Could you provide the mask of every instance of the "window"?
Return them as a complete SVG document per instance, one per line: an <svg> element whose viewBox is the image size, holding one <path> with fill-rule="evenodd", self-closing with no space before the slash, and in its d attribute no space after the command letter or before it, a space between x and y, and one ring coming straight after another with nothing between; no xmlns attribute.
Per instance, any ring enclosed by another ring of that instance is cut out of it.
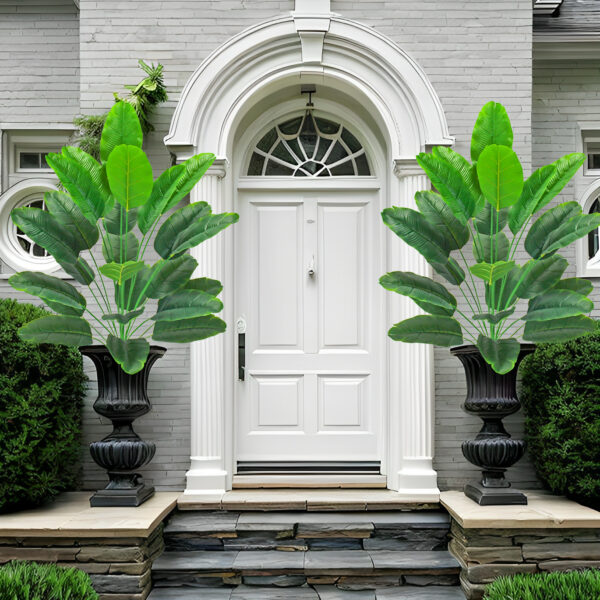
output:
<svg viewBox="0 0 600 600"><path fill-rule="evenodd" d="M46 151L18 150L18 166L17 170L22 172L25 171L46 171L50 170L50 166L46 163L46 156L50 153Z"/></svg>
<svg viewBox="0 0 600 600"><path fill-rule="evenodd" d="M600 175L600 132L594 131L590 131L586 132L583 132L583 150L586 156L586 161L584 165L584 175Z"/></svg>
<svg viewBox="0 0 600 600"><path fill-rule="evenodd" d="M599 252L600 248L600 231L597 229L588 234L588 266L600 263L600 256ZM589 214L596 213L600 213L600 196L594 199L589 210Z"/></svg>
<svg viewBox="0 0 600 600"><path fill-rule="evenodd" d="M54 258L43 248L36 244L21 230L15 225L10 217L10 213L14 208L26 206L45 209L44 195L47 191L57 189L51 181L43 179L27 179L14 185L0 196L0 261L14 271L29 270L48 272L56 271L59 267Z"/></svg>
<svg viewBox="0 0 600 600"><path fill-rule="evenodd" d="M259 140L251 156L247 174L253 176L329 177L334 176L371 176L369 163L363 146L347 128L330 120L314 116L313 110L307 110L304 115L292 118L272 128Z"/></svg>

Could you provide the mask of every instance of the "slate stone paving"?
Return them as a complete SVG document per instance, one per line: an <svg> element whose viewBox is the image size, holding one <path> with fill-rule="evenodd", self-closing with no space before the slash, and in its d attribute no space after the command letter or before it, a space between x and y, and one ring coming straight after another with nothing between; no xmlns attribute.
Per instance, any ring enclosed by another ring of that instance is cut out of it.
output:
<svg viewBox="0 0 600 600"><path fill-rule="evenodd" d="M204 600L228 598L234 600L368 600L404 598L419 600L465 600L458 586L459 563L447 551L449 516L443 511L383 511L375 513L331 512L181 512L173 514L165 529L166 552L154 562L152 573L155 587L148 600Z"/></svg>

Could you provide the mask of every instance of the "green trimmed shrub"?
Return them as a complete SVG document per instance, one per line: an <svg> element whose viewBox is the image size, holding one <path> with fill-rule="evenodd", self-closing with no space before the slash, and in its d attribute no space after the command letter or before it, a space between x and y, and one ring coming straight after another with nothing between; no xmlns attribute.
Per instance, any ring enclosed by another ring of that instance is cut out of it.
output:
<svg viewBox="0 0 600 600"><path fill-rule="evenodd" d="M486 588L485 600L594 600L600 598L600 570L586 570L582 571L523 574L498 578Z"/></svg>
<svg viewBox="0 0 600 600"><path fill-rule="evenodd" d="M77 480L80 451L81 411L86 379L83 370L81 356L77 349L61 345L37 344L22 341L17 334L19 327L48 313L41 308L7 299L0 299L0 512L38 505L73 487Z"/></svg>
<svg viewBox="0 0 600 600"><path fill-rule="evenodd" d="M565 343L540 344L534 354L524 360L521 370L523 385L521 397L525 413L525 430L530 454L540 479L552 492L566 496L600 510L600 331Z"/></svg>
<svg viewBox="0 0 600 600"><path fill-rule="evenodd" d="M77 569L60 567L56 565L14 561L0 567L0 599L5 600L98 600L98 596L92 586L89 576L84 572Z"/></svg>

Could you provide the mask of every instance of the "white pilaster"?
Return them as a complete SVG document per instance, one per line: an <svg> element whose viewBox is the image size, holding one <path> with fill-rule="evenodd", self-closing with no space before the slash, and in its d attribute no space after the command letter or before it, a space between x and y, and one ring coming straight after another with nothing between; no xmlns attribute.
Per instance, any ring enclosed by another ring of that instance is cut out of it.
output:
<svg viewBox="0 0 600 600"><path fill-rule="evenodd" d="M186 475L187 479L186 494L223 493L227 488L224 409L225 405L224 375L225 343L223 334L191 344L190 360L191 370L191 466ZM195 277L209 277L223 281L225 274L225 236L221 234L190 250L191 254L199 262ZM224 212L224 197L222 180L225 174L225 161L215 161L191 193L191 202L205 201L210 204L214 213Z"/></svg>
<svg viewBox="0 0 600 600"><path fill-rule="evenodd" d="M391 402L390 465L394 468L390 475L390 486L401 494L409 497L438 500L437 474L433 468L434 436L434 413L435 393L433 377L433 349L431 345L399 343L388 339L390 363L390 394ZM416 209L414 198L415 192L429 188L429 181L414 159L400 159L395 161L394 170L399 184L398 205ZM422 256L396 236L391 235L388 256L388 270L404 270L431 277L431 268ZM390 325L423 312L408 298L391 293L390 302Z"/></svg>

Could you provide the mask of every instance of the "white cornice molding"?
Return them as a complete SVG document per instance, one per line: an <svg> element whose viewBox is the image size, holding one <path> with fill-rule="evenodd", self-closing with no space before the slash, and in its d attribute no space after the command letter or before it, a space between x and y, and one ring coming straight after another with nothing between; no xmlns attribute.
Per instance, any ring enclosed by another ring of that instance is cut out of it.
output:
<svg viewBox="0 0 600 600"><path fill-rule="evenodd" d="M398 158L393 160L394 170L394 175L399 179L406 177L424 175L424 173L414 157L407 158Z"/></svg>

